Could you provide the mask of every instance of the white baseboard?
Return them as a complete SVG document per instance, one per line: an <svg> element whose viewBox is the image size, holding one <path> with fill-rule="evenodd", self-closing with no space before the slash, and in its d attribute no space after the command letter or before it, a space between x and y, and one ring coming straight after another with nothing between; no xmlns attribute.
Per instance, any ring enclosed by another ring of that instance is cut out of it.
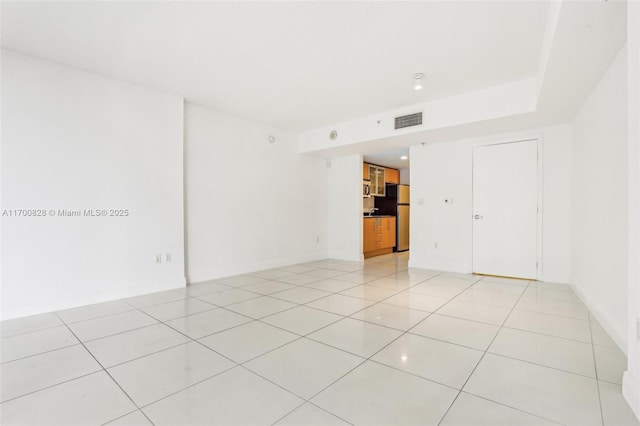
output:
<svg viewBox="0 0 640 426"><path fill-rule="evenodd" d="M129 283L111 287L99 293L95 293L61 297L56 299L33 303L25 306L17 306L3 307L2 312L2 320L13 319L88 305L132 297L152 293L186 287L186 281L185 277L176 277L142 283Z"/></svg>
<svg viewBox="0 0 640 426"><path fill-rule="evenodd" d="M640 387L638 381L627 371L625 371L623 376L622 391L624 397L627 402L634 413L636 417L640 419Z"/></svg>
<svg viewBox="0 0 640 426"><path fill-rule="evenodd" d="M443 262L427 260L419 261L411 257L411 254L408 264L409 268L426 269L449 272L466 273L471 273L471 268L469 264L463 263L459 263Z"/></svg>
<svg viewBox="0 0 640 426"><path fill-rule="evenodd" d="M579 298L585 305L625 355L626 357L628 352L627 343L627 334L617 326L609 314L592 298L581 292L578 287L576 287L574 283L569 283L570 286Z"/></svg>
<svg viewBox="0 0 640 426"><path fill-rule="evenodd" d="M305 256L274 259L267 261L233 265L229 265L222 268L218 267L206 270L195 272L190 272L187 281L190 284L213 280L226 277L251 273L264 270L282 267L292 265L326 259L327 257L326 253L319 253Z"/></svg>

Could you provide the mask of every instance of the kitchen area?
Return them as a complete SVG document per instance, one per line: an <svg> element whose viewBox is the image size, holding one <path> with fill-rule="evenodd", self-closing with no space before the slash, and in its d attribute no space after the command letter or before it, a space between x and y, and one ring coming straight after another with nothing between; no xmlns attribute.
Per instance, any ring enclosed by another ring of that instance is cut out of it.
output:
<svg viewBox="0 0 640 426"><path fill-rule="evenodd" d="M395 252L409 251L409 240L410 190L409 185L401 183L401 169L389 167L367 162L365 157L363 164L363 252L364 258L369 258Z"/></svg>

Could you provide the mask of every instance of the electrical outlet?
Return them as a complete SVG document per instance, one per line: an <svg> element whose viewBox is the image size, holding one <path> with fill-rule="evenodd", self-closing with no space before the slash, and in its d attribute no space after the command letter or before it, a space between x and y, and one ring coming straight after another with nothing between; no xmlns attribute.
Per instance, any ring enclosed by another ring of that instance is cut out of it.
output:
<svg viewBox="0 0 640 426"><path fill-rule="evenodd" d="M170 263L171 261L171 253L166 253L165 256L165 261L166 263Z"/></svg>
<svg viewBox="0 0 640 426"><path fill-rule="evenodd" d="M434 249L438 249L438 242L434 242Z"/></svg>
<svg viewBox="0 0 640 426"><path fill-rule="evenodd" d="M155 257L155 264L161 264L162 262L162 255L160 254L156 254Z"/></svg>

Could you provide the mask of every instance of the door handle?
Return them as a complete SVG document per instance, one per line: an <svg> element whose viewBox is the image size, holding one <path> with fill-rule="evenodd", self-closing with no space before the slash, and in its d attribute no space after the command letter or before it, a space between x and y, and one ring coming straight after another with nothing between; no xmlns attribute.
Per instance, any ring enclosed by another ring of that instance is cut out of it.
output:
<svg viewBox="0 0 640 426"><path fill-rule="evenodd" d="M474 217L474 219L481 219L484 217L481 215L476 214Z"/></svg>

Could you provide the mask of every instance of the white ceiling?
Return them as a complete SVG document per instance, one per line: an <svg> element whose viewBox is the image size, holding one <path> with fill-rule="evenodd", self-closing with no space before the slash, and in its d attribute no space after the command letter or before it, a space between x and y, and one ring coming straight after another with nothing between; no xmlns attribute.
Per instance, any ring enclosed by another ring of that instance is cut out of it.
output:
<svg viewBox="0 0 640 426"><path fill-rule="evenodd" d="M551 0L391 1L50 1L0 1L2 47L92 72L173 93L194 102L291 131L304 131L495 85L536 76L540 90L537 107L533 113L398 137L353 148L375 163L400 168L405 164L398 159L407 146L424 141L443 141L566 122L574 116L623 43L626 36L626 3L622 0L564 0L556 26L548 29ZM412 90L412 74L425 72L425 89L419 92Z"/></svg>
<svg viewBox="0 0 640 426"><path fill-rule="evenodd" d="M47 2L1 1L1 34L4 47L108 76L171 92L192 101L293 131L307 130L382 111L453 95L487 86L516 80L536 74L549 5L549 1L415 1L345 2L339 1L267 2L144 2L122 1ZM417 72L426 73L425 91L413 91L411 76Z"/></svg>

